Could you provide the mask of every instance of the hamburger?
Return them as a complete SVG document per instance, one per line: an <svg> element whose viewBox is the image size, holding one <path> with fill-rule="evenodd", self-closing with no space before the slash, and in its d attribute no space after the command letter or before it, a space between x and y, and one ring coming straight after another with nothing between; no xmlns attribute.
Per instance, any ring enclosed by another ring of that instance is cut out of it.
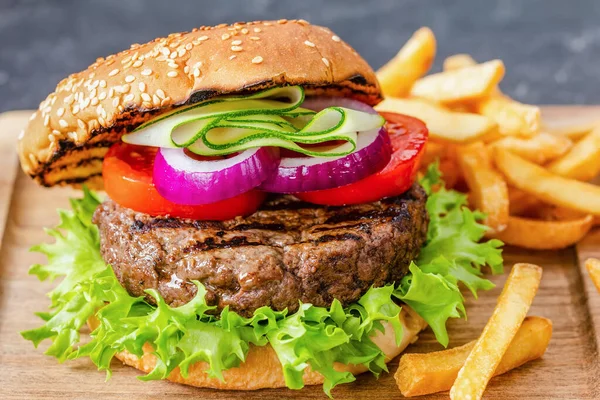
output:
<svg viewBox="0 0 600 400"><path fill-rule="evenodd" d="M299 20L280 20L205 27L170 35L98 60L87 69L69 76L40 104L17 143L22 169L42 186L83 186L83 198L71 200L71 211L60 211L60 225L48 231L56 242L33 247L47 256L47 264L34 265L29 271L40 279L63 279L49 294L52 303L39 328L20 333L36 345L47 339L51 344L45 353L63 360L86 357L109 374L113 357L146 373L141 380L165 379L199 387L245 390L322 384L328 396L335 385L354 381L355 375L369 370L376 376L429 325L441 345L448 345L447 319L466 316L461 285L473 292L494 286L481 273L486 264L494 273L503 271L499 240L480 242L487 228L478 222L484 215L466 208L466 195L444 189L435 165L418 177L419 162L427 141L427 128L420 120L372 109L383 97L374 72L358 53L328 29ZM80 338L86 323L91 330L89 340Z"/></svg>

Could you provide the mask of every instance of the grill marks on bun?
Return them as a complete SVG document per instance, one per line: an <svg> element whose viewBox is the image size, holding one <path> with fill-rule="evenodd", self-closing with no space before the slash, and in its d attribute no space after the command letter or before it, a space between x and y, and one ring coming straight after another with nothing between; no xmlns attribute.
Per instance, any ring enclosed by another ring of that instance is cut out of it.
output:
<svg viewBox="0 0 600 400"><path fill-rule="evenodd" d="M307 94L351 96L373 105L381 99L381 93L374 73L365 61L348 45L327 28L313 26L302 20L223 24L213 27L202 27L186 33L176 33L145 44L133 44L130 49L98 60L84 71L71 75L59 83L55 91L43 101L33 115L18 146L21 163L24 171L42 184L49 186L100 174L102 170L90 160L86 169L82 169L82 156L76 153L86 150L92 141L114 143L125 133L157 114L181 105L193 103L223 94L254 91L282 85L303 85L307 90ZM65 167L60 178L56 177L58 166Z"/></svg>

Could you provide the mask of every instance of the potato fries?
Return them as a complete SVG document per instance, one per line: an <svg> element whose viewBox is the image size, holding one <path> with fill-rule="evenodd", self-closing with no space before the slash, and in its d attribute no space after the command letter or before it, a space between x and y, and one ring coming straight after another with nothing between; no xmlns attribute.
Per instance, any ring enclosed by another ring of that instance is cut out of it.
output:
<svg viewBox="0 0 600 400"><path fill-rule="evenodd" d="M588 181L594 178L600 171L600 125L575 144L567 154L551 163L548 167L549 171L562 176L583 181Z"/></svg>
<svg viewBox="0 0 600 400"><path fill-rule="evenodd" d="M595 185L566 178L550 173L543 168L527 161L503 149L495 148L494 157L497 168L504 174L510 184L526 192L531 194L548 203L557 205L595 215L600 215L600 187Z"/></svg>
<svg viewBox="0 0 600 400"><path fill-rule="evenodd" d="M600 292L600 260L594 258L590 258L585 261L585 266L598 292Z"/></svg>
<svg viewBox="0 0 600 400"><path fill-rule="evenodd" d="M509 207L508 190L507 185L502 176L493 169L486 149L483 143L478 142L471 145L463 147L458 151L458 161L463 175L470 190L470 202L477 209L487 214L484 224L491 228L489 232L491 234L503 231L508 223L509 213Z"/></svg>
<svg viewBox="0 0 600 400"><path fill-rule="evenodd" d="M539 286L543 270L537 265L519 263L514 266L509 276L493 313L480 336L459 372L450 392L450 399L481 399L487 384L495 372L524 320Z"/></svg>
<svg viewBox="0 0 600 400"><path fill-rule="evenodd" d="M430 136L434 138L452 142L469 142L478 139L482 139L488 135L494 134L496 125L493 121L486 117L469 113L461 113L453 112L441 106L422 99L409 99L387 98L375 107L379 111L385 111L401 113L415 117L424 121L427 125L430 132Z"/></svg>
<svg viewBox="0 0 600 400"><path fill-rule="evenodd" d="M416 81L412 87L410 94L413 96L425 98L437 102L445 104L450 104L460 102L466 102L480 99L490 95L503 77L505 71L504 64L499 60L495 60L455 70L447 71L427 76Z"/></svg>
<svg viewBox="0 0 600 400"><path fill-rule="evenodd" d="M401 393L406 397L412 397L450 390L460 369L477 342L473 341L462 346L442 351L422 354L416 353L406 354L401 357L398 369L394 376ZM546 350L552 334L552 322L546 318L538 317L526 317L492 376L497 376L520 366L529 361L542 357Z"/></svg>
<svg viewBox="0 0 600 400"><path fill-rule="evenodd" d="M511 136L503 138L490 144L493 146L509 150L513 153L527 160L537 164L542 165L566 153L572 147L572 142L569 138L549 134L543 132L530 138L524 138Z"/></svg>
<svg viewBox="0 0 600 400"><path fill-rule="evenodd" d="M600 225L600 186L579 182L592 180L600 174L600 117L586 115L577 109L542 114L539 107L515 101L501 91L497 85L504 75L504 64L497 59L479 64L470 54L457 54L447 57L443 63L443 72L424 76L435 53L435 39L430 31L422 28L378 74L385 92L389 96L376 109L410 115L425 122L430 132L430 141L424 154L422 170L437 159L446 187L466 192L470 207L479 209L487 214L488 236L499 237L507 243L532 249L557 249L574 244L590 230L590 226ZM485 162L488 153L493 155L491 165Z"/></svg>
<svg viewBox="0 0 600 400"><path fill-rule="evenodd" d="M478 63L468 54L456 54L446 58L443 63L443 71L450 71L472 66L476 65Z"/></svg>
<svg viewBox="0 0 600 400"><path fill-rule="evenodd" d="M377 71L377 77L381 86L382 90L386 96L403 96L408 95L414 82L428 72L434 60L436 51L436 42L435 37L429 28L424 27L415 32L412 36L400 50L397 55Z"/></svg>
<svg viewBox="0 0 600 400"><path fill-rule="evenodd" d="M585 236L592 227L593 219L592 215L587 215L577 219L558 221L548 221L517 217L513 216L509 217L506 229L500 232L492 233L492 236L503 241L504 243L530 249L542 250L561 249L575 244Z"/></svg>

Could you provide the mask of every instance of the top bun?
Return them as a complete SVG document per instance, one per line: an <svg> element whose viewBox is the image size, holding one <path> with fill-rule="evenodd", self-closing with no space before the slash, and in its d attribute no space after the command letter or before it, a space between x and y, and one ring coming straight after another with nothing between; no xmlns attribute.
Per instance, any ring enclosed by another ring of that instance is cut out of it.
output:
<svg viewBox="0 0 600 400"><path fill-rule="evenodd" d="M55 91L42 102L19 139L18 150L23 170L43 186L86 183L95 188L102 187L101 173L102 160L109 147L123 135L153 116L178 106L195 103L212 97L231 93L257 91L276 86L302 85L309 94L352 97L375 106L382 96L374 71L358 53L327 28L311 25L304 20L224 24L213 27L202 27L186 33L176 33L145 44L135 44L128 50L98 60L84 71L73 74L59 83Z"/></svg>

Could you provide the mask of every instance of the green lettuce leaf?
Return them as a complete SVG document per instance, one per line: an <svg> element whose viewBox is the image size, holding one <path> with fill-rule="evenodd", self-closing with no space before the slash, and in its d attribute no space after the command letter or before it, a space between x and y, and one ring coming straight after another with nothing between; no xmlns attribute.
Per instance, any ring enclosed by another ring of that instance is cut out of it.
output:
<svg viewBox="0 0 600 400"><path fill-rule="evenodd" d="M156 306L150 304L142 297L132 297L119 283L110 267L103 262L100 254L98 228L91 222L93 211L101 202L96 195L85 189L83 198L71 201L72 211L60 211L60 224L47 232L55 238L55 243L36 246L32 250L44 253L48 259L47 265L34 265L29 271L41 280L63 277L62 281L49 295L51 300L50 311L38 314L44 321L43 326L21 333L36 345L48 338L52 342L46 353L61 360L89 357L110 378L110 363L116 353L124 350L142 356L144 345L149 345L158 359L154 370L139 379L164 379L178 366L183 376L187 376L190 366L199 361L206 362L206 372L212 377L223 380L223 372L244 362L251 344L257 346L272 345L281 363L287 386L295 390L303 387L303 371L308 366L325 376L324 390L329 396L336 385L355 380L351 373L334 370L334 363L363 365L377 376L387 370L384 354L371 339L387 322L394 328L396 341L400 342L403 336L402 327L398 318L401 308L399 300L409 305L429 323L439 342L446 346L448 342L446 320L465 316L464 300L458 285L463 284L476 295L477 291L494 287L489 281L481 277L481 266L490 265L493 272L500 272L502 263L500 243L496 241L479 243L486 228L477 222L482 216L466 209L464 195L442 189L433 192L440 184L438 171L432 167L420 182L430 195L427 204L431 219L426 243L419 257L410 267L410 273L397 284L371 289L356 303L345 308L335 299L329 308L300 303L298 311L292 314L263 307L255 311L251 317L245 318L226 308L217 317L205 301L205 288L197 281L197 295L188 303L179 307L170 307L154 289L146 292L155 300ZM87 343L81 343L79 331L91 316L100 322Z"/></svg>

